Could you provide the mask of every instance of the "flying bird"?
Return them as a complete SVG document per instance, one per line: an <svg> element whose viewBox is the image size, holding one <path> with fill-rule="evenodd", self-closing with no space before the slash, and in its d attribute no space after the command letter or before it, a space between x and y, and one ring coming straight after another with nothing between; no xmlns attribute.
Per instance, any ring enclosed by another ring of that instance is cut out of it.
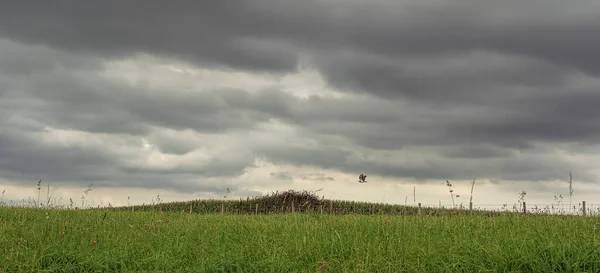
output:
<svg viewBox="0 0 600 273"><path fill-rule="evenodd" d="M359 183L365 183L367 182L366 179L367 176L363 174L360 174L359 177Z"/></svg>

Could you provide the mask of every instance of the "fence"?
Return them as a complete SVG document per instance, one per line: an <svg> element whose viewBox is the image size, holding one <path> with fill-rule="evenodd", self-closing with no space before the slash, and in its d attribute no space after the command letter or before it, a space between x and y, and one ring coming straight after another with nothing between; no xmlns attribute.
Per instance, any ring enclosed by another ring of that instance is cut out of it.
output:
<svg viewBox="0 0 600 273"><path fill-rule="evenodd" d="M376 214L399 215L436 215L459 214L480 214L493 215L506 212L528 214L570 215L591 216L600 216L600 204L587 204L585 200L576 204L529 204L525 202L509 204L486 204L476 205L472 203L465 205L459 205L447 207L440 204L422 204L407 205L379 203L374 203L328 200L324 200L319 204L315 205L307 204L298 205L293 202L281 205L268 205L245 201L207 201L149 204L138 205L123 207L104 207L70 208L65 206L55 207L46 207L50 209L107 209L123 211L161 211L199 213L257 214L302 213L337 214L337 215L352 214L371 215ZM16 207L31 207L26 205L12 205Z"/></svg>
<svg viewBox="0 0 600 273"><path fill-rule="evenodd" d="M459 205L454 207L461 210L476 211L505 212L513 212L527 214L545 214L568 215L595 216L600 216L600 204L587 204L585 200L580 203L574 204L564 204L560 203L556 204L529 204L525 202L510 204L487 204L477 205L470 203L468 207ZM418 206L432 208L445 208L444 206L436 205L423 205L419 204Z"/></svg>

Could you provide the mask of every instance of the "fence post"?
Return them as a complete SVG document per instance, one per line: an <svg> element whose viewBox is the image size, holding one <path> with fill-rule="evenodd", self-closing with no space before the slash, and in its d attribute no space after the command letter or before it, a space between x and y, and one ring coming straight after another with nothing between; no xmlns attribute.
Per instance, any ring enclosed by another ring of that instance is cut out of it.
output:
<svg viewBox="0 0 600 273"><path fill-rule="evenodd" d="M291 204L291 212L294 213L295 212L294 201L292 201Z"/></svg>
<svg viewBox="0 0 600 273"><path fill-rule="evenodd" d="M422 210L421 209L422 207L421 203L418 203L418 215L421 215L422 214Z"/></svg>
<svg viewBox="0 0 600 273"><path fill-rule="evenodd" d="M471 201L469 204L469 210L471 213L473 208L473 204Z"/></svg>
<svg viewBox="0 0 600 273"><path fill-rule="evenodd" d="M221 207L221 213L224 214L224 205L222 202Z"/></svg>
<svg viewBox="0 0 600 273"><path fill-rule="evenodd" d="M333 214L333 201L330 201L330 214Z"/></svg>
<svg viewBox="0 0 600 273"><path fill-rule="evenodd" d="M190 206L189 213L192 214L192 210L193 204L190 204Z"/></svg>
<svg viewBox="0 0 600 273"><path fill-rule="evenodd" d="M526 214L526 202L523 202L522 204L523 214Z"/></svg>
<svg viewBox="0 0 600 273"><path fill-rule="evenodd" d="M255 206L255 215L258 215L258 203L256 203Z"/></svg>
<svg viewBox="0 0 600 273"><path fill-rule="evenodd" d="M587 215L586 210L586 201L582 201L582 212L583 216L586 216Z"/></svg>

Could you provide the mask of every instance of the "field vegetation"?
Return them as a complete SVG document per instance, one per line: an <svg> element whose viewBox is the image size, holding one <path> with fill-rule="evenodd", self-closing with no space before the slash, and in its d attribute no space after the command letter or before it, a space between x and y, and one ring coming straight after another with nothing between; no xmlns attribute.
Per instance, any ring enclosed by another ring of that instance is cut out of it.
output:
<svg viewBox="0 0 600 273"><path fill-rule="evenodd" d="M308 192L286 192L240 201L201 201L93 209L64 209L0 207L0 272L600 272L600 217L536 215L530 214L426 209L392 206L377 205L374 213L372 204L324 200ZM257 214L256 203L263 209ZM298 205L291 209L291 201Z"/></svg>

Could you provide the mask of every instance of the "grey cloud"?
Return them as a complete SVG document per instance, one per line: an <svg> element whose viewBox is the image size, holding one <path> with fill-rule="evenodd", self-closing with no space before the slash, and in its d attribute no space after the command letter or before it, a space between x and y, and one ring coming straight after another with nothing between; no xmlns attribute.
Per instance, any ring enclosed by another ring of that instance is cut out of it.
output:
<svg viewBox="0 0 600 273"><path fill-rule="evenodd" d="M54 184L86 185L92 182L98 187L137 187L161 189L168 188L179 192L201 191L208 192L221 189L218 182L206 183L196 181L216 177L220 179L241 175L246 167L252 166L253 158L249 157L241 157L239 153L232 157L216 156L204 164L192 166L181 166L165 169L157 169L137 167L130 165L134 155L127 155L108 147L100 147L96 145L47 143L42 141L41 132L30 132L18 130L18 126L7 126L8 124L0 123L0 176L11 181L34 181L39 177ZM116 147L121 146L128 147L134 144L123 135L123 140L113 143Z"/></svg>
<svg viewBox="0 0 600 273"><path fill-rule="evenodd" d="M595 181L595 176L585 167L564 161L545 149L537 149L524 153L517 153L513 152L510 156L503 154L503 156L489 157L484 160L471 153L460 158L447 157L436 155L442 153L433 149L420 149L416 148L393 152L392 157L376 152L364 152L369 158L362 157L330 147L322 147L318 149L304 150L300 152L295 148L279 147L270 150L262 149L265 156L275 162L283 162L296 165L323 166L321 159L324 155L328 155L326 168L338 169L345 172L358 174L363 173L390 177L413 178L418 181L429 180L468 180L474 177L482 177L506 181L539 181L559 179L564 179L570 170L578 174L580 181L589 183ZM466 144L463 148L470 149Z"/></svg>
<svg viewBox="0 0 600 273"><path fill-rule="evenodd" d="M79 66L61 66L60 69L38 69L34 72L23 70L12 70L0 89L5 91L0 102L0 132L2 136L0 148L0 176L17 181L41 176L47 179L71 184L95 182L97 186L138 186L148 188L171 188L182 191L198 190L209 191L214 190L201 183L190 182L182 185L177 182L191 177L224 179L241 175L246 169L254 166L254 157L250 154L244 154L238 149L236 153L218 154L193 165L180 165L170 168L154 168L132 165L129 156L110 149L90 146L58 146L40 142L39 135L45 132L46 126L60 129L80 131L102 135L106 134L120 137L125 140L136 139L137 143L112 143L124 147L141 146L143 136L161 151L183 155L198 148L198 143L153 135L154 128L169 128L173 130L191 130L204 133L214 134L251 128L270 117L262 108L278 108L282 93L268 90L254 94L241 90L211 90L174 96L167 90L156 90L98 76L95 70L79 70ZM64 59L72 58L74 63L87 63L85 56L73 57L56 53L49 49L40 51L39 57L51 63L64 63ZM32 50L27 45L13 50L16 53ZM8 73L10 67L6 67L2 73ZM7 63L0 63L3 69Z"/></svg>
<svg viewBox="0 0 600 273"><path fill-rule="evenodd" d="M506 107L507 114L505 119L480 119L479 121L457 122L452 130L455 135L461 134L465 138L470 137L476 139L486 138L493 142L498 143L509 140L515 141L520 140L531 142L535 141L552 143L573 142L584 142L590 144L598 144L598 138L600 134L600 128L596 125L600 124L600 109L596 106L600 104L600 93L593 91L581 91L572 89L567 92L522 100ZM509 118L516 113L521 113L515 118Z"/></svg>
<svg viewBox="0 0 600 273"><path fill-rule="evenodd" d="M267 146L260 146L256 145L255 149L259 155L261 155L280 164L290 164L304 166L318 166L322 168L338 168L347 166L345 163L345 158L349 156L352 152L340 149L324 149L320 147L319 148L283 146L275 146L271 145Z"/></svg>
<svg viewBox="0 0 600 273"><path fill-rule="evenodd" d="M559 92L552 92L545 100L535 96L525 99L509 98L495 105L434 108L427 102L384 100L371 97L319 98L300 99L272 89L251 93L241 90L214 90L172 98L157 90L150 89L143 98L136 99L137 87L93 77L85 73L69 75L52 73L44 75L30 76L27 83L21 85L24 92L11 92L8 101L1 103L19 114L15 116L20 124L26 124L21 116L35 117L39 125L29 124L34 127L46 124L98 133L127 134L146 137L161 151L171 150L176 154L184 154L193 150L199 144L177 139L153 137L148 128L155 126L179 130L189 129L218 135L227 132L210 126L215 124L232 132L241 132L272 118L283 120L302 128L301 138L313 138L320 146L310 147L271 143L260 144L244 142L252 152L248 154L236 154L195 166L183 166L167 169L157 169L134 166L112 161L90 164L108 171L87 170L81 174L71 174L63 169L65 176L99 180L122 179L129 176L136 177L128 185L137 185L144 180L158 182L161 175L173 178L193 176L216 177L232 177L243 173L246 167L251 167L255 156L264 157L277 163L311 166L354 172L364 172L394 177L410 177L420 179L456 179L474 176L516 180L521 179L547 179L564 174L555 167L566 164L558 159L544 165L526 160L521 163L526 169L510 164L515 150L534 152L531 143L549 141L567 141L575 135L549 136L543 133L532 134L528 131L502 132L503 126L517 125L526 120L537 122L521 128L532 130L538 125L554 122L546 118L552 109L566 108L579 100L561 97ZM421 154L430 157L428 163L408 165L397 164L384 159L369 161L355 157L355 151L361 151L366 156L377 154L377 150L387 150L397 155L410 157ZM555 126L586 127L597 113L592 110L579 110L574 113L590 120L574 119L568 125L562 123L567 119L557 119ZM593 93L577 92L587 106L595 100ZM244 120L220 118L221 113L250 119ZM495 160L493 164L477 162L481 157ZM545 106L557 101L562 101L550 109ZM16 166L6 165L6 169L15 170ZM65 159L66 164L78 160ZM18 103L27 103L25 109Z"/></svg>
<svg viewBox="0 0 600 273"><path fill-rule="evenodd" d="M343 136L362 146L377 149L400 149L404 146L443 145L474 145L514 149L529 149L533 143L553 143L583 141L591 144L598 143L600 118L600 109L595 105L600 105L600 95L594 90L600 87L600 83L593 81L586 83L587 78L574 78L560 86L537 89L528 94L510 94L503 98L502 93L490 94L489 102L478 104L431 103L431 102L384 100L362 97L334 99L330 98L296 101L285 115L289 120L315 132L323 134ZM578 85L587 86L581 89Z"/></svg>
<svg viewBox="0 0 600 273"><path fill-rule="evenodd" d="M258 156L282 163L420 179L465 179L475 176L517 180L541 180L563 177L565 169L575 169L589 182L593 177L581 167L573 166L558 158L542 160L553 153L537 148L539 143L548 145L578 142L593 145L600 139L599 82L600 62L598 32L600 24L593 1L549 1L541 5L511 0L493 3L470 0L435 2L357 1L305 1L289 2L263 1L174 2L166 6L160 1L53 2L13 1L0 8L0 108L6 132L22 132L2 137L2 176L18 177L27 173L47 173L63 179L124 181L129 176L135 185L145 179L152 185L160 185L160 175L168 176L169 183L194 176L223 177L238 175ZM315 145L257 144L248 139L239 140L250 150L234 160L235 154L198 166L161 170L131 166L113 159L109 152L77 148L48 147L25 136L47 126L148 139L162 152L185 156L197 148L198 143L150 135L154 127L221 135L251 131L273 119L295 126L301 137L314 140ZM301 64L319 71L329 86L352 96L300 99L273 88L254 93L233 89L171 95L178 86L165 90L98 77L104 59L128 58L140 52L179 59L206 68L290 74ZM419 158L410 164L394 162L400 158Z"/></svg>
<svg viewBox="0 0 600 273"><path fill-rule="evenodd" d="M35 73L40 73L49 72L58 69L71 69L75 68L79 70L85 70L89 71L96 70L102 67L100 59L91 58L81 58L77 56L70 55L69 52L54 50L50 49L43 45L33 46L25 46L0 36L0 52L3 52L0 56L0 73L10 77L31 75Z"/></svg>
<svg viewBox="0 0 600 273"><path fill-rule="evenodd" d="M188 174L211 178L216 177L223 178L239 176L244 173L244 168L253 167L253 158L247 157L238 153L235 157L231 156L215 155L215 157L206 163L199 163L191 166L187 165L164 169L158 168L131 166L127 164L122 164L119 168L121 171L127 174L138 174L173 175Z"/></svg>
<svg viewBox="0 0 600 273"><path fill-rule="evenodd" d="M114 162L108 154L82 147L65 147L47 146L37 142L30 137L14 132L8 131L6 127L3 127L3 132L0 136L0 151L2 155L0 158L0 168L3 176L13 178L19 178L28 177L33 180L40 176L52 180L64 180L81 182L92 180L109 180L114 172Z"/></svg>
<svg viewBox="0 0 600 273"><path fill-rule="evenodd" d="M577 69L591 73L596 70L591 64L596 63L592 49L598 47L598 41L592 39L600 22L594 15L591 1L561 2L552 2L543 6L544 13L538 13L539 7L526 2L508 1L498 4L483 4L476 1L463 0L444 3L396 3L388 1L377 1L366 3L350 2L341 7L332 2L275 3L268 1L237 2L225 1L200 6L195 2L179 2L166 8L156 2L145 1L142 9L131 2L114 11L106 1L93 7L70 2L69 14L63 14L60 5L29 5L28 1L10 4L1 18L5 22L0 33L13 39L50 44L56 47L117 56L139 52L148 52L192 60L202 60L241 69L294 70L297 62L285 58L296 53L279 53L283 48L306 55L329 82L340 89L373 94L388 99L405 98L413 103L422 102L420 106L434 109L455 108L487 108L480 120L466 119L481 126L462 125L460 121L446 122L441 133L439 124L419 125L433 134L444 134L446 130L456 135L445 139L485 138L496 128L542 138L542 134L527 132L520 128L549 127L539 132L552 131L557 125L528 118L528 107L518 101L531 103L571 91L567 83L579 75ZM232 127L252 126L253 120L266 121L273 114L282 119L297 120L290 111L290 99L271 91L260 98L242 92L231 92L222 96L231 108L217 112L212 95L186 97L181 100L160 97L161 101L126 96L118 108L126 109L130 117L123 120L151 120L159 125L182 129L190 127L222 132ZM399 145L398 136L387 134L359 140L363 144L383 148ZM390 129L390 120L403 117L385 116L389 111L376 117L388 119L386 126L372 125L377 130L385 129L396 132L407 129L403 124ZM496 139L503 145L527 147L527 142L533 140L515 135L513 140ZM22 25L17 19L35 13L35 19L47 23ZM353 116L336 115L341 119L369 119L367 110ZM278 68L261 62L272 61L271 57L289 64ZM261 109L242 115L232 108ZM106 89L122 88L99 82L94 84ZM518 122L496 120L503 115L509 115ZM89 87L69 87L54 83L58 88L76 90ZM172 105L169 111L157 111L159 105ZM57 22L43 32L36 26L51 25L47 22ZM379 15L375 19L366 15L365 9ZM315 114L301 113L309 118L322 119ZM128 16L127 9L136 9L136 16ZM92 37L82 29L96 29ZM593 134L581 128L573 133ZM556 111L551 119L568 113ZM238 46L230 53L227 43ZM360 102L346 107L361 107ZM138 128L135 133L143 133L144 128ZM216 117L209 120L197 116ZM87 120L78 123L95 124ZM77 97L74 91L68 98ZM532 119L526 123L523 117Z"/></svg>
<svg viewBox="0 0 600 273"><path fill-rule="evenodd" d="M269 107L282 107L275 101L280 95L272 92L253 94L240 90L218 90L195 93L189 93L172 96L169 90L157 90L119 83L96 77L91 73L76 73L70 72L45 74L28 77L20 83L20 88L11 92L12 100L24 100L32 106L24 109L39 120L60 128L71 128L94 132L111 133L144 134L148 132L150 126L160 126L180 130L191 128L203 132L225 132L232 129L252 128L259 122L268 120L271 116L267 111ZM19 106L7 104L10 108Z"/></svg>
<svg viewBox="0 0 600 273"><path fill-rule="evenodd" d="M307 173L309 174L304 174L298 175L299 178L303 180L320 181L331 181L335 180L334 178L323 173ZM276 178L276 179L287 180L293 180L295 175L287 171L281 171L279 172L274 172L270 173L270 176Z"/></svg>
<svg viewBox="0 0 600 273"><path fill-rule="evenodd" d="M491 145L493 144L472 144L470 145L450 146L442 148L440 154L452 159L459 158L469 158L474 159L476 158L483 159L503 157L511 157L514 153L515 150L508 149Z"/></svg>
<svg viewBox="0 0 600 273"><path fill-rule="evenodd" d="M576 73L571 69L558 66L538 60L521 56L504 55L491 51L482 50L467 53L429 57L414 57L395 58L388 56L380 56L358 52L327 52L320 54L316 62L318 66L329 82L345 90L350 90L361 93L367 91L386 99L401 97L418 100L427 101L463 103L470 102L484 102L496 98L504 99L510 94L524 93L524 87L545 88L561 86L570 74ZM519 93L510 89L522 89Z"/></svg>
<svg viewBox="0 0 600 273"><path fill-rule="evenodd" d="M221 1L209 4L192 1L182 1L165 6L159 1L128 2L106 1L92 5L68 1L60 1L50 5L29 1L13 2L5 6L0 14L0 34L11 38L34 43L45 43L71 51L101 53L108 56L117 56L142 51L196 61L200 63L222 65L245 69L261 69L273 71L290 71L296 68L297 54L319 49L337 50L343 47L352 47L359 51L390 56L417 55L428 56L469 52L476 49L488 49L509 54L525 55L575 67L594 73L598 72L598 57L595 53L599 41L589 38L596 36L599 22L595 15L593 1L577 1L544 3L544 13L539 13L539 6L529 2L505 1L500 4L485 4L472 0L441 3L376 1L362 2L344 2L344 6L336 2L306 1L298 3L266 1ZM27 18L31 24L21 24L23 18Z"/></svg>
<svg viewBox="0 0 600 273"><path fill-rule="evenodd" d="M321 181L333 181L336 179L323 173L309 173L311 174L303 175L300 177L304 180Z"/></svg>
<svg viewBox="0 0 600 273"><path fill-rule="evenodd" d="M162 139L157 143L155 142L159 150L163 153L167 154L184 155L194 150L197 147L192 143L188 143L180 141L170 140L166 139Z"/></svg>
<svg viewBox="0 0 600 273"><path fill-rule="evenodd" d="M291 45L277 39L267 42L268 38L256 39L253 33L244 33L244 26L239 26L232 22L252 22L253 20L237 2L221 1L209 4L190 1L173 3L166 7L159 1L149 1L124 3L119 1L96 4L86 4L69 1L60 1L51 5L25 1L8 3L0 13L0 34L11 38L30 43L40 43L78 53L91 53L104 57L117 58L140 52L148 52L219 67L224 65L248 69L263 69L267 71L294 70L296 65L296 53ZM28 18L29 24L22 24L23 18ZM66 5L69 12L65 13ZM137 14L132 17L131 12Z"/></svg>
<svg viewBox="0 0 600 273"><path fill-rule="evenodd" d="M271 171L270 176L276 179L287 180L291 180L293 179L292 175L288 172L286 171L282 171L284 172L272 172Z"/></svg>

